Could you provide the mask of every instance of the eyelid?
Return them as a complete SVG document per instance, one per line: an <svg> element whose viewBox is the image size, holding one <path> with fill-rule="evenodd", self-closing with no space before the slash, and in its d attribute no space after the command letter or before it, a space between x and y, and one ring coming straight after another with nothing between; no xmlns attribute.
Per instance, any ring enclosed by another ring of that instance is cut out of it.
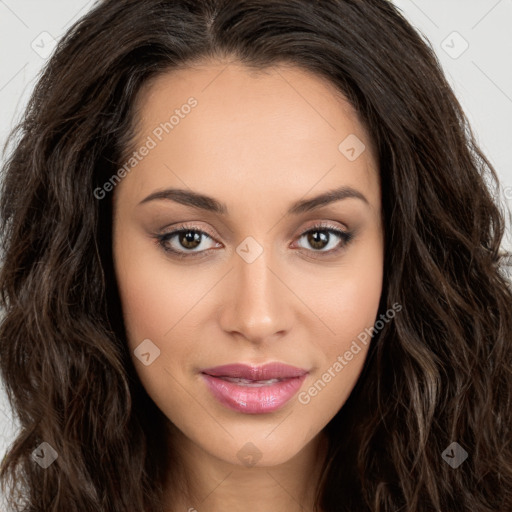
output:
<svg viewBox="0 0 512 512"><path fill-rule="evenodd" d="M313 229L332 229L338 231L342 231L349 234L349 228L345 225L338 223L337 224L333 221L328 220L326 221L312 221L308 223L306 227L301 229L299 232L301 235L308 232Z"/></svg>
<svg viewBox="0 0 512 512"><path fill-rule="evenodd" d="M157 244L166 252L179 258L194 257L200 257L214 249L211 248L200 251L196 251L188 250L190 251L181 250L179 251L171 249L165 246L165 242L183 232L190 231L206 235L211 240L218 244L219 243L214 235L206 228L199 227L197 224L190 225L186 222L171 226L173 227L167 230L165 228L155 236Z"/></svg>
<svg viewBox="0 0 512 512"><path fill-rule="evenodd" d="M200 227L198 224L192 224L196 221L191 221L189 222L184 222L173 225L166 226L157 232L162 236L167 234L174 233L181 230L187 230L206 233L211 239L216 239L216 235L212 231L207 228ZM337 231L341 231L348 234L350 231L347 226L340 227L339 225L335 225L333 221L310 221L307 226L298 231L298 233L294 236L301 236L313 229L332 229Z"/></svg>
<svg viewBox="0 0 512 512"><path fill-rule="evenodd" d="M161 232L155 236L157 244L166 252L178 258L200 258L209 254L215 248L204 249L200 251L188 250L190 251L169 249L164 243L178 235L179 233L189 231L205 235L219 245L219 243L214 235L206 228L204 229L195 224L190 225L186 222L177 225L173 225L171 229ZM308 227L301 229L293 240L299 240L303 237L311 232L318 231L323 231L333 233L341 239L336 248L327 251L299 248L301 250L320 255L319 258L333 256L344 249L350 242L353 239L354 233L345 228L342 228L336 225L331 221L317 221L311 223Z"/></svg>
<svg viewBox="0 0 512 512"><path fill-rule="evenodd" d="M351 242L354 236L354 232L347 229L344 229L331 223L331 221L321 221L315 222L309 227L302 230L296 239L299 240L306 235L312 232L319 231L323 231L333 233L338 237L342 239L336 248L327 251L317 250L311 250L303 249L310 253L319 254L321 258L323 254L325 257L337 255L341 251Z"/></svg>
<svg viewBox="0 0 512 512"><path fill-rule="evenodd" d="M216 235L211 231L207 228L200 227L198 224L190 224L187 222L183 222L176 225L172 225L172 227L167 230L167 227L163 229L160 233L161 235L165 235L173 233L174 234L181 231L192 231L206 234L212 239L216 239ZM190 222L196 222L195 220Z"/></svg>

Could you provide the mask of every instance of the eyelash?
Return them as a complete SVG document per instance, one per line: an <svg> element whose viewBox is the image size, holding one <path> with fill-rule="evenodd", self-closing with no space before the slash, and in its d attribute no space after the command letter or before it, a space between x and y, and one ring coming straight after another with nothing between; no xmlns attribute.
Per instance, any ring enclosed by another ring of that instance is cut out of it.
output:
<svg viewBox="0 0 512 512"><path fill-rule="evenodd" d="M181 259L188 258L203 257L204 253L214 250L213 248L200 251L180 251L170 248L167 244L171 239L180 234L189 232L198 233L214 240L207 232L192 226L180 225L175 229L167 233L155 235L157 245L165 252ZM301 234L298 239L300 239L313 232L326 232L340 237L341 241L337 247L328 251L316 250L312 250L312 252L331 256L336 254L347 246L353 238L353 233L336 228L335 226L323 224L318 224L313 226Z"/></svg>

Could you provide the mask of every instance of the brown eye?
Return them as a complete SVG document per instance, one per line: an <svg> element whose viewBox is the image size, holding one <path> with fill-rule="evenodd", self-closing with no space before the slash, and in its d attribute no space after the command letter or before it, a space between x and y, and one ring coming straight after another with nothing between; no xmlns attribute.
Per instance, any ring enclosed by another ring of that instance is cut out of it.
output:
<svg viewBox="0 0 512 512"><path fill-rule="evenodd" d="M179 232L177 237L178 241L181 245L183 247L187 249L196 249L200 245L202 236L200 232L190 230L188 231L183 231Z"/></svg>
<svg viewBox="0 0 512 512"><path fill-rule="evenodd" d="M315 249L323 249L328 242L330 238L330 234L324 231L311 231L306 235L308 243Z"/></svg>
<svg viewBox="0 0 512 512"><path fill-rule="evenodd" d="M349 243L353 236L351 233L339 229L331 226L315 226L304 233L303 233L299 239L306 238L308 245L316 252L332 254L343 248ZM336 243L336 238L339 241Z"/></svg>
<svg viewBox="0 0 512 512"><path fill-rule="evenodd" d="M213 242L213 238L207 233L199 229L185 228L187 227L180 226L179 228L167 233L156 235L157 243L167 252L171 253L181 256L179 257L195 256L206 252L212 247L202 247L204 241L209 240Z"/></svg>

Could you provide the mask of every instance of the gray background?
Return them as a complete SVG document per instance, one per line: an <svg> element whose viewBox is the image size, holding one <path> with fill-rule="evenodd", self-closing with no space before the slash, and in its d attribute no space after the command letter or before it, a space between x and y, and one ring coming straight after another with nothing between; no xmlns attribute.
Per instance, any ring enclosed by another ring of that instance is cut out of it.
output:
<svg viewBox="0 0 512 512"><path fill-rule="evenodd" d="M512 0L394 0L396 4L415 27L431 42L456 93L469 119L480 145L501 177L504 197L512 207L512 150L511 146L512 98ZM72 24L92 7L94 0L0 0L0 145L4 143L15 121L19 119L37 78L52 49L53 39L58 40ZM13 419L0 382L0 458L4 454L16 431L16 423ZM504 247L512 249L510 228Z"/></svg>

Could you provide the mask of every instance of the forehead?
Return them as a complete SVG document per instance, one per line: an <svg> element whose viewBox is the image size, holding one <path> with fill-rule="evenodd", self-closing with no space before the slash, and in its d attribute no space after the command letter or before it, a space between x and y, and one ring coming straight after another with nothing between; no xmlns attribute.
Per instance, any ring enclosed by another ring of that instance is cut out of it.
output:
<svg viewBox="0 0 512 512"><path fill-rule="evenodd" d="M264 186L290 189L292 182L296 182L301 196L325 175L329 185L345 183L375 190L378 173L372 142L352 106L329 81L296 67L280 65L256 71L238 63L208 62L161 74L147 83L141 90L134 105L137 135L132 147L136 149L151 138L154 147L127 179L135 189L150 192L150 187L163 186L165 181L188 186L198 185L201 189L219 190L228 183L235 185L252 184L256 190L264 190ZM366 146L360 157L352 161L342 152L355 143Z"/></svg>

